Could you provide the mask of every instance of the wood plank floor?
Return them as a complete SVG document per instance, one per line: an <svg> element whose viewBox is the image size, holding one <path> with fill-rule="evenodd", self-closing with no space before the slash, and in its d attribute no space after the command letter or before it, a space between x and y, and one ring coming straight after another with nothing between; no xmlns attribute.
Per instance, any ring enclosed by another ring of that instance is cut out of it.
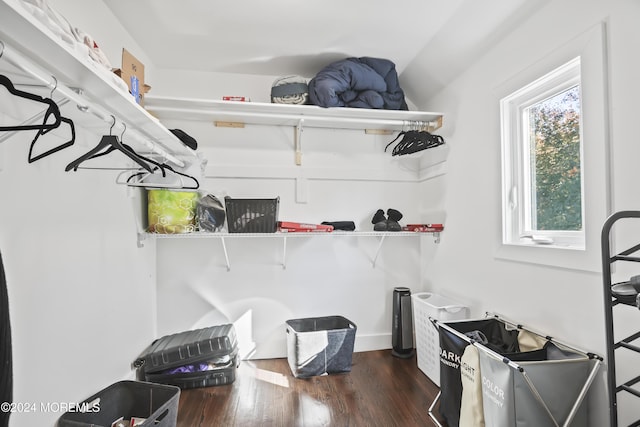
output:
<svg viewBox="0 0 640 427"><path fill-rule="evenodd" d="M427 412L439 389L417 368L416 358L400 359L392 356L390 350L353 353L352 372L301 379L293 377L286 359L242 361L238 369L235 381L229 385L181 391L177 427L218 426L302 426L306 427L325 426L374 426L389 427L436 426Z"/></svg>

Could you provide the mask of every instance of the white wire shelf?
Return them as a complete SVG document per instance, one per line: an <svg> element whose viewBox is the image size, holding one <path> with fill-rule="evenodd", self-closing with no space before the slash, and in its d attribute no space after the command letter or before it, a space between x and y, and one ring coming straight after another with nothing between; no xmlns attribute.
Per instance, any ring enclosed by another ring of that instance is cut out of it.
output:
<svg viewBox="0 0 640 427"><path fill-rule="evenodd" d="M322 236L329 237L345 236L356 237L379 237L383 236L402 237L435 234L438 232L421 232L405 231L393 232L389 231L385 232L373 231L333 231L331 232L285 232L263 233L239 233L217 232L198 232L175 234L146 233L147 236L163 239L179 239L202 238L273 238L287 238L289 237L298 238Z"/></svg>
<svg viewBox="0 0 640 427"><path fill-rule="evenodd" d="M239 233L217 232L197 232L177 234L143 233L139 236L139 240L144 240L144 238L167 239L219 239L223 249L227 271L230 271L231 267L229 256L225 241L227 239L277 238L282 239L283 248L282 265L284 270L286 267L286 243L288 238L316 238L314 237L333 238L352 237L356 238L363 237L375 237L379 238L378 246L372 260L372 265L375 269L376 262L381 249L387 237L392 237L417 238L423 236L429 235L433 236L435 244L440 242L440 232L424 232L402 231L397 232L385 231L334 231L332 232L285 232L263 233Z"/></svg>

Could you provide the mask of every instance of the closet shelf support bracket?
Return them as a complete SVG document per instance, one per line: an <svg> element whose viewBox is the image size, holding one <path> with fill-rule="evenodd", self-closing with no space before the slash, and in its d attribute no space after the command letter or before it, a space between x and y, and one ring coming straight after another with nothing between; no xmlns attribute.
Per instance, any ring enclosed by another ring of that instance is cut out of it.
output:
<svg viewBox="0 0 640 427"><path fill-rule="evenodd" d="M226 245L225 238L221 236L220 239L225 259L226 267L227 271L229 272L231 268L230 267L230 263L227 249Z"/></svg>
<svg viewBox="0 0 640 427"><path fill-rule="evenodd" d="M282 262L282 266L283 270L286 269L286 249L287 237L285 236L282 238L283 242L283 251Z"/></svg>
<svg viewBox="0 0 640 427"><path fill-rule="evenodd" d="M372 263L373 268L375 268L377 259L384 242L386 237L386 235L382 235L378 244Z"/></svg>
<svg viewBox="0 0 640 427"><path fill-rule="evenodd" d="M137 247L140 248L144 247L144 242L146 239L146 233L142 232L138 232L137 235Z"/></svg>
<svg viewBox="0 0 640 427"><path fill-rule="evenodd" d="M304 119L300 119L294 130L294 140L295 160L295 164L299 167L302 163L302 154L301 145L302 139L303 125Z"/></svg>

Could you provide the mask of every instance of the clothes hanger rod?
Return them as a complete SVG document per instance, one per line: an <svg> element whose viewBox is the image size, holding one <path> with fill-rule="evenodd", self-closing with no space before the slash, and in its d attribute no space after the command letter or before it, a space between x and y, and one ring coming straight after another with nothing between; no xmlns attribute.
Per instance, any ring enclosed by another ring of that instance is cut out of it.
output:
<svg viewBox="0 0 640 427"><path fill-rule="evenodd" d="M80 89L75 90L58 81L48 73L23 56L5 43L0 40L0 60L4 60L28 74L50 89L55 89L55 92L74 102L80 111L86 112L90 113L106 123L112 123L112 114L108 112L103 108L97 105L92 103L82 95ZM151 137L143 134L130 127L127 131L128 138L134 139L145 147L163 156L176 165L180 167L184 167L185 163L169 153L157 144L150 142ZM118 120L120 126L124 121Z"/></svg>

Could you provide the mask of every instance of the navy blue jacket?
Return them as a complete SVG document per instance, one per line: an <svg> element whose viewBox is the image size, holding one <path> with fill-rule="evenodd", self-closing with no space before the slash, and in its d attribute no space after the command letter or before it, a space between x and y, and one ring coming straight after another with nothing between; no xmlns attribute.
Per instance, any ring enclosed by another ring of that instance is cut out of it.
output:
<svg viewBox="0 0 640 427"><path fill-rule="evenodd" d="M309 83L309 97L312 104L324 107L346 107L400 110L408 109L398 78L394 63L386 59L364 57L360 58L349 58L331 63L320 71Z"/></svg>

